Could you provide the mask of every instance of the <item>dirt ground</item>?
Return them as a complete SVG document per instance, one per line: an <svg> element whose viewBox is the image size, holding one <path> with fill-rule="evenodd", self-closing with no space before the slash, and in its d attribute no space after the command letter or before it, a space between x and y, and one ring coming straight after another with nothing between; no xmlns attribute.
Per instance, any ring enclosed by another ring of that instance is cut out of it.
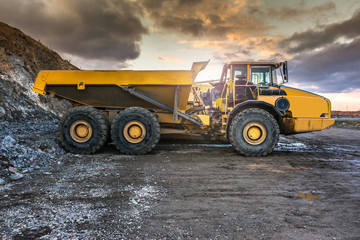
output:
<svg viewBox="0 0 360 240"><path fill-rule="evenodd" d="M334 128L326 131L282 137L275 151L267 157L240 157L229 144L176 141L162 141L150 154L142 156L130 156L120 155L112 144L108 145L100 153L88 156L84 155L64 154L58 155L46 166L30 171L22 171L24 178L13 182L8 181L0 187L0 237L6 239L198 239L360 239L360 130ZM51 132L40 137L52 141L56 138Z"/></svg>

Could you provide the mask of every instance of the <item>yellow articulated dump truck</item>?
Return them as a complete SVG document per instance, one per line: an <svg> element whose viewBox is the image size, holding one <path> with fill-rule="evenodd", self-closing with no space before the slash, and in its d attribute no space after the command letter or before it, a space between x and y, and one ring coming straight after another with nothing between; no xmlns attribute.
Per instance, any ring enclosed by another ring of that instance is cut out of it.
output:
<svg viewBox="0 0 360 240"><path fill-rule="evenodd" d="M208 62L194 62L190 71L86 71L80 70L64 71L41 71L37 77L32 90L40 94L69 100L73 106L61 119L59 129L59 137L62 145L68 152L87 154L97 152L111 138L118 150L125 154L146 154L156 146L162 134L195 134L226 138L240 154L248 156L263 156L272 152L278 141L280 134L292 134L320 130L330 127L335 122L331 117L331 104L329 100L319 95L282 85L288 81L287 62L233 62L224 65L219 81L194 82L197 74L207 66Z"/></svg>

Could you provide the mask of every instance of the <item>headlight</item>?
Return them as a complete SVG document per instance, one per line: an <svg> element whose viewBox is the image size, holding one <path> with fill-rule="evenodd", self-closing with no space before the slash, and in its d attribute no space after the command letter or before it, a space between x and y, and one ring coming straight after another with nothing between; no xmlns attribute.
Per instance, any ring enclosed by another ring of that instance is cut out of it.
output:
<svg viewBox="0 0 360 240"><path fill-rule="evenodd" d="M290 105L289 101L285 98L280 98L276 100L275 105L279 110L284 112L288 110L290 106Z"/></svg>

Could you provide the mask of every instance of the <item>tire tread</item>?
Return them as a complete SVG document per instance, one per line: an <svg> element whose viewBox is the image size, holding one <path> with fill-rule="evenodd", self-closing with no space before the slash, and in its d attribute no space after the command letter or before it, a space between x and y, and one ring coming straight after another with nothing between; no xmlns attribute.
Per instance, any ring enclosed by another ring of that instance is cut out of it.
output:
<svg viewBox="0 0 360 240"><path fill-rule="evenodd" d="M228 136L228 138L230 142L234 147L236 151L237 151L242 155L255 157L256 156L265 156L273 151L279 139L279 137L280 131L279 126L275 118L268 112L262 109L258 108L250 108L244 110L237 114L231 122L229 129ZM275 133L271 133L272 142L274 143L270 148L266 149L262 149L256 152L248 153L250 152L244 151L242 147L238 145L234 135L235 127L239 121L243 120L243 118L250 115L251 114L257 114L262 115L270 121L275 128Z"/></svg>
<svg viewBox="0 0 360 240"><path fill-rule="evenodd" d="M129 155L143 155L151 151L156 145L159 142L160 138L160 125L155 115L148 110L140 107L130 107L118 113L114 119L111 128L111 135L112 139L115 144L117 149L124 154ZM155 141L152 142L151 145L145 147L141 149L137 149L135 152L133 149L128 149L124 147L119 143L118 144L117 136L116 136L119 131L117 125L120 120L121 122L121 118L126 115L130 114L132 113L137 113L142 115L150 119L153 124L154 129L152 129L152 133L154 134Z"/></svg>
<svg viewBox="0 0 360 240"><path fill-rule="evenodd" d="M109 125L107 120L103 113L102 113L98 110L95 108L87 106L79 106L71 109L63 115L63 116L59 124L58 133L59 139L62 146L64 147L66 151L78 154L90 154L94 153L103 147L106 142L108 137L108 133ZM69 145L66 140L63 136L62 131L64 131L63 127L66 122L71 115L81 113L91 117L95 119L98 123L100 127L102 133L100 138L96 145L92 146L88 149L77 149Z"/></svg>

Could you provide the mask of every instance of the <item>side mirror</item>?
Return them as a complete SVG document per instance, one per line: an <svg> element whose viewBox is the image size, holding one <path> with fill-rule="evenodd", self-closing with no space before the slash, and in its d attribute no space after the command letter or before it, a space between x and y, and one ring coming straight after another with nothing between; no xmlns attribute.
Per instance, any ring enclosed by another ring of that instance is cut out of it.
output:
<svg viewBox="0 0 360 240"><path fill-rule="evenodd" d="M283 62L282 63L283 79L283 83L287 83L288 81L288 72L287 61Z"/></svg>

